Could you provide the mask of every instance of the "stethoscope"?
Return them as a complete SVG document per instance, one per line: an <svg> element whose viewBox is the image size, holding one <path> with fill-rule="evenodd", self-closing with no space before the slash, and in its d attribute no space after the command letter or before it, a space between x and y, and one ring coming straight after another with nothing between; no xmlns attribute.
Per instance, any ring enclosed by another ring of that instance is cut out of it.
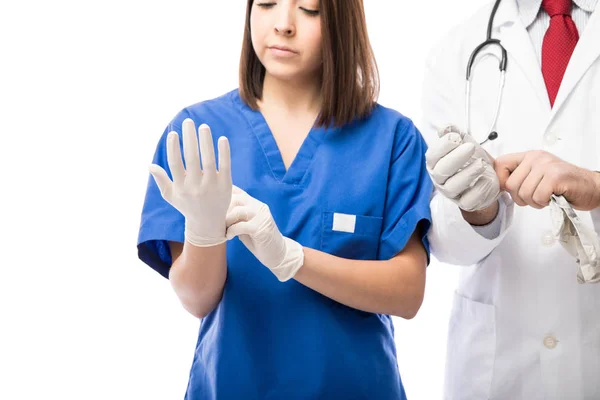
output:
<svg viewBox="0 0 600 400"><path fill-rule="evenodd" d="M502 0L496 0L489 19L487 29L487 36L486 40L474 49L469 59L466 72L466 119L465 124L467 133L470 134L470 108L471 74L474 63L481 50L489 46L498 46L501 52L501 58L492 53L488 53L483 57L490 56L495 57L499 62L500 75L499 88L499 92L497 100L496 107L492 123L488 130L488 134L485 140L479 143L482 145L488 141L492 141L498 138L498 134L496 130L496 126L499 113L505 80L507 61L507 52L498 39L492 39L492 31L495 14Z"/></svg>
<svg viewBox="0 0 600 400"><path fill-rule="evenodd" d="M505 81L507 62L507 52L498 39L491 38L494 19L495 15L502 0L496 0L489 19L487 29L487 37L485 41L475 48L471 55L467 66L466 77L466 119L465 123L466 129L466 134L471 134L470 129L470 99L471 77L472 68L476 58L481 50L489 46L497 46L501 52L501 58L492 53L488 53L483 57L490 56L496 58L499 62L500 77L499 86L499 92L497 100L496 107L492 123L488 131L488 135L484 141L480 142L480 145L498 138L496 127ZM575 214L569 202L562 196L557 196L553 194L550 200L551 203L562 204L560 207L565 210L570 209L571 214ZM566 215L573 221L573 217L569 214Z"/></svg>
<svg viewBox="0 0 600 400"><path fill-rule="evenodd" d="M500 77L499 86L499 91L494 116L486 138L480 145L498 138L496 127L502 96L505 80L507 61L507 52L498 39L491 38L492 29L495 15L502 0L496 0L489 19L487 29L487 37L485 41L475 48L471 55L467 66L466 77L466 119L465 123L466 129L466 134L471 134L470 129L470 99L471 77L472 68L476 58L481 50L489 46L497 46L501 52L501 58L492 53L488 53L483 57L490 56L495 57L499 62ZM552 194L550 202L555 204L558 209L562 211L576 228L582 225L569 202L561 195L559 196ZM600 259L597 255L592 256L585 254L591 259L593 258ZM585 252L586 248L581 244L579 247ZM581 241L581 237L577 236L577 240Z"/></svg>

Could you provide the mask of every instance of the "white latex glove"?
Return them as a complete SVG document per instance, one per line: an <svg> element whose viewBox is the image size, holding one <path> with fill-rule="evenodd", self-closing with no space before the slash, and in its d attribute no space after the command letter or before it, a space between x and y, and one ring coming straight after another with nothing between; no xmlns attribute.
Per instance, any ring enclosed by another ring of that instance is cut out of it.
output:
<svg viewBox="0 0 600 400"><path fill-rule="evenodd" d="M495 202L500 194L500 188L499 181L493 166L494 162L490 155L468 134L461 134L457 128L450 126L439 133L439 139L431 144L426 154L426 161L427 169L437 190L455 203L462 209L466 211L473 211L486 208Z"/></svg>
<svg viewBox="0 0 600 400"><path fill-rule="evenodd" d="M188 118L182 123L183 145L186 169L183 162L180 148L179 135L175 132L170 132L167 137L167 153L168 163L174 181L171 181L165 170L159 165L151 164L149 170L156 182L163 198L185 217L185 240L194 245L200 247L207 247L216 245L226 242L226 214L231 200L232 188L229 142L225 137L221 137L218 142L219 160L219 169L217 173L213 141L210 129L205 123L199 127L200 147L200 156L198 149L198 141L193 120ZM202 170L199 162L202 161Z"/></svg>
<svg viewBox="0 0 600 400"><path fill-rule="evenodd" d="M576 257L579 268L577 278L579 283L595 283L600 282L600 245L598 237L594 230L586 226L580 219L566 199L562 196L552 195L550 206L554 233L563 247L572 255Z"/></svg>
<svg viewBox="0 0 600 400"><path fill-rule="evenodd" d="M273 219L268 206L240 189L234 186L231 205L227 214L227 239L232 239L237 236L248 249L264 265L271 270L276 277L282 282L293 278L304 263L304 254L302 246L297 242L282 235Z"/></svg>

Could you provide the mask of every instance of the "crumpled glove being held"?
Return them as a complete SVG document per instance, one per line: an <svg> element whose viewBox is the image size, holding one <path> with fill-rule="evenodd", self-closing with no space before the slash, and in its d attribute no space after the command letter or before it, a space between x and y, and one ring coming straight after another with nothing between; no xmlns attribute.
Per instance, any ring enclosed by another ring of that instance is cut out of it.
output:
<svg viewBox="0 0 600 400"><path fill-rule="evenodd" d="M576 258L579 266L577 277L579 283L596 283L600 282L600 243L596 232L583 223L567 200L562 196L552 195L550 205L553 227L553 232L563 247L572 255Z"/></svg>

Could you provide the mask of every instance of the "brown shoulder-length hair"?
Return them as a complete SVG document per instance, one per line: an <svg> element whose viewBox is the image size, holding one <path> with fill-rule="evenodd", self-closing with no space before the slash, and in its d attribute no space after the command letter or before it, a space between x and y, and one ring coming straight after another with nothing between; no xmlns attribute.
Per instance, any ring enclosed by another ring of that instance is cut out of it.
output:
<svg viewBox="0 0 600 400"><path fill-rule="evenodd" d="M363 118L369 115L375 105L379 92L379 74L373 51L369 41L363 4L363 0L319 0L322 34L322 109L316 122L316 126L342 126L358 118ZM239 90L241 98L253 109L258 109L257 101L261 99L265 70L252 47L250 27L250 17L253 0L248 0L242 49L239 72Z"/></svg>

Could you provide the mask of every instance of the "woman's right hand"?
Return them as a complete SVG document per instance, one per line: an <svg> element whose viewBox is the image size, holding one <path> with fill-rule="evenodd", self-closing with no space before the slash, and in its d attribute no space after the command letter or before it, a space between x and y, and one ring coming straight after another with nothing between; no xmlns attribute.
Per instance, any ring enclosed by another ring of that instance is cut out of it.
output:
<svg viewBox="0 0 600 400"><path fill-rule="evenodd" d="M182 126L185 167L180 148L179 135L173 131L167 135L167 156L169 168L173 178L172 182L165 170L159 165L151 164L149 170L156 182L163 198L185 217L185 240L191 244L200 247L207 247L216 245L226 242L226 214L231 201L232 191L232 181L229 142L224 136L218 140L219 167L217 172L212 135L209 126L203 123L199 128L200 146L198 146L198 138L193 120L189 119L184 120Z"/></svg>

